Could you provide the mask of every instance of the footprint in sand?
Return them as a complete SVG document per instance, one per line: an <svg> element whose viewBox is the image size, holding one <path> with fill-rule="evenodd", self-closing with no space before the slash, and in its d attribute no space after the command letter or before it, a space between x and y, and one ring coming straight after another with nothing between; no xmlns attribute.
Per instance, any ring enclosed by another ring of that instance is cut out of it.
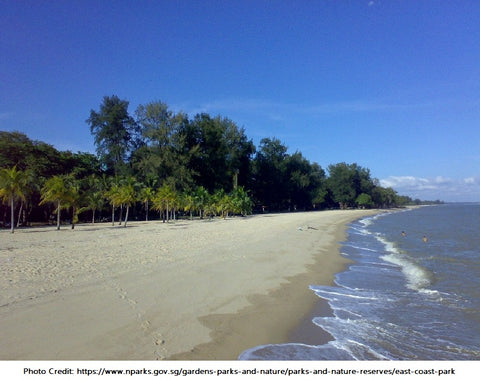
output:
<svg viewBox="0 0 480 380"><path fill-rule="evenodd" d="M154 340L154 344L157 346L166 344L165 343L165 340L161 338L155 338Z"/></svg>
<svg viewBox="0 0 480 380"><path fill-rule="evenodd" d="M150 321L146 320L141 323L141 328L145 331L147 331L149 329L150 325Z"/></svg>
<svg viewBox="0 0 480 380"><path fill-rule="evenodd" d="M156 347L153 353L155 357L155 360L165 360L167 356L167 351L164 345L165 345L165 341L160 333L156 333L153 337L154 346Z"/></svg>

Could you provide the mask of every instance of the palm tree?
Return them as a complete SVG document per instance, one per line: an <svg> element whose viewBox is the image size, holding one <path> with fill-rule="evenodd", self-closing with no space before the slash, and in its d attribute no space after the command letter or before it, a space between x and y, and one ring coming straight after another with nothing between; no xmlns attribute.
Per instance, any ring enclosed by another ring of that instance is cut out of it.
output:
<svg viewBox="0 0 480 380"><path fill-rule="evenodd" d="M71 229L74 229L75 225L78 221L78 215L80 211L80 186L79 181L72 176L66 176L66 184L67 190L66 201L67 207L71 207L72 209Z"/></svg>
<svg viewBox="0 0 480 380"><path fill-rule="evenodd" d="M185 212L189 212L190 216L190 220L194 219L193 218L193 212L196 209L195 198L193 194L184 193L183 197L183 209Z"/></svg>
<svg viewBox="0 0 480 380"><path fill-rule="evenodd" d="M115 220L114 216L115 208L121 205L120 187L118 183L114 182L111 185L109 190L105 194L107 198L112 206L112 226L114 226ZM120 216L120 224L121 222L121 214Z"/></svg>
<svg viewBox="0 0 480 380"><path fill-rule="evenodd" d="M130 206L135 203L137 199L135 187L138 185L134 177L129 177L131 178L126 179L119 189L119 197L118 201L122 204L126 206L126 212L124 224L126 228L128 219L129 211Z"/></svg>
<svg viewBox="0 0 480 380"><path fill-rule="evenodd" d="M165 214L168 223L169 213L169 209L175 199L175 192L171 188L171 187L165 184L160 188L159 188L153 200L153 208L158 211L163 213L163 222L165 222Z"/></svg>
<svg viewBox="0 0 480 380"><path fill-rule="evenodd" d="M196 188L194 196L195 198L195 207L199 210L200 218L201 219L203 219L204 210L207 205L208 205L209 199L209 194L207 190L202 186Z"/></svg>
<svg viewBox="0 0 480 380"><path fill-rule="evenodd" d="M232 194L233 212L240 214L244 216L252 212L253 203L251 199L246 192L243 187L237 187Z"/></svg>
<svg viewBox="0 0 480 380"><path fill-rule="evenodd" d="M146 219L144 220L148 221L149 202L154 198L154 192L152 188L150 187L143 187L140 193L140 199L139 199L143 204L144 202L146 213Z"/></svg>
<svg viewBox="0 0 480 380"><path fill-rule="evenodd" d="M212 198L213 204L213 206L217 214L220 214L225 220L228 216L229 212L230 211L234 209L232 199L228 194L227 195L223 189L216 191Z"/></svg>
<svg viewBox="0 0 480 380"><path fill-rule="evenodd" d="M32 170L24 170L24 191L23 191L25 198L20 198L21 201L19 210L18 215L16 226L19 227L22 221L22 212L23 214L23 222L26 223L26 212L28 205L32 200L32 195L38 188L39 193L39 186L36 178Z"/></svg>
<svg viewBox="0 0 480 380"><path fill-rule="evenodd" d="M54 176L48 179L42 188L41 193L41 200L40 205L47 203L52 202L57 204L57 230L60 230L60 212L61 208L68 207L68 202L70 198L69 190L66 184L67 176L63 175L59 176Z"/></svg>
<svg viewBox="0 0 480 380"><path fill-rule="evenodd" d="M11 233L14 233L14 222L15 200L20 199L25 200L25 195L27 179L25 172L21 171L17 171L16 166L10 169L6 168L0 169L0 196L2 200L7 202L10 204L11 212Z"/></svg>
<svg viewBox="0 0 480 380"><path fill-rule="evenodd" d="M104 204L104 193L101 179L94 174L93 174L86 179L87 190L84 195L84 201L86 206L81 209L80 212L87 210L92 210L92 224L96 223L95 222L95 216L96 210L101 209Z"/></svg>

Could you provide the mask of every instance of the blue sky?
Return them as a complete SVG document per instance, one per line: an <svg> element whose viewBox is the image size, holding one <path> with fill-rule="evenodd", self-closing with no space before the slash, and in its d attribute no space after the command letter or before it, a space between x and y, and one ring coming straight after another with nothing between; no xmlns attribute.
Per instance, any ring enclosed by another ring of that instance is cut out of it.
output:
<svg viewBox="0 0 480 380"><path fill-rule="evenodd" d="M480 1L344 0L142 1L35 1L3 0L0 5L0 130L18 130L63 150L94 152L93 138L85 121L92 109L98 110L103 96L114 94L129 101L132 115L138 105L157 100L165 101L174 111L185 111L192 118L197 111L228 117L244 128L257 146L262 137L277 137L293 152L297 150L323 167L339 162L356 163L371 170L372 176L403 194L424 199L441 199L449 201L480 201Z"/></svg>

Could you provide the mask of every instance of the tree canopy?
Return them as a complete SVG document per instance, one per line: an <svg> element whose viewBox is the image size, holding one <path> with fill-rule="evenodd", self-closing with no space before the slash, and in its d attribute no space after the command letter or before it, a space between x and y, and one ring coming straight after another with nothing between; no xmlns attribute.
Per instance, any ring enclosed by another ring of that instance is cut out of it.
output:
<svg viewBox="0 0 480 380"><path fill-rule="evenodd" d="M12 224L14 212L18 211L17 224L46 221L55 213L60 224L60 208L65 209L65 217L74 222L78 214L84 220L109 219L107 207L111 204L111 219L113 223L116 211L122 216L122 208L126 209L125 226L128 218L147 219L149 209L157 210L161 214L154 214L167 220L177 212L187 212L189 216L226 215L233 213L245 215L251 212L313 210L329 208L372 207L392 207L414 202L408 197L398 195L393 189L380 187L378 180L371 177L370 170L355 163L339 163L329 165L326 171L317 163L311 162L298 151L289 154L287 146L276 137L265 137L256 148L244 129L226 117L199 113L190 118L186 113L172 111L163 101L154 101L137 107L132 117L128 110L129 102L114 95L104 97L98 111L91 110L87 123L94 138L96 153L61 151L44 142L31 140L21 132L0 132L0 167L3 171L0 192L4 204L0 206L4 226L9 224L7 215L9 210ZM8 174L22 173L15 187L7 186Z"/></svg>

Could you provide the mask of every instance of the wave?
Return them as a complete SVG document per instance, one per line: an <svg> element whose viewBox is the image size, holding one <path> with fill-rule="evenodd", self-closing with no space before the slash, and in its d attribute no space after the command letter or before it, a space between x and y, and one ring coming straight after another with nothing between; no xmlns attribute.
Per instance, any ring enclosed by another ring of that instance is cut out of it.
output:
<svg viewBox="0 0 480 380"><path fill-rule="evenodd" d="M431 245L426 246L420 240L400 239L395 244L395 236L410 221L395 216L377 224L375 220L389 214L384 214L358 220L350 225L348 241L343 244L342 255L348 256L354 261L345 272L336 274L333 286L310 285L310 289L319 297L327 300L333 314L313 318L312 323L330 334L334 340L318 346L295 343L262 346L249 349L240 355L240 360L462 360L480 357L476 335L468 332L477 330L478 309L472 299L464 299L449 287L441 286L445 281L442 276L441 265L450 264L447 260L440 262ZM448 259L457 264L457 257L447 254ZM459 331L452 335L452 323Z"/></svg>
<svg viewBox="0 0 480 380"><path fill-rule="evenodd" d="M336 347L335 342L330 342L323 345L317 346L295 343L265 345L252 348L242 352L238 359L241 360L320 360L354 360L355 358L346 351L341 348Z"/></svg>
<svg viewBox="0 0 480 380"><path fill-rule="evenodd" d="M337 295L338 296L349 298L359 299L370 300L378 300L378 297L370 296L362 296L349 293L340 291L330 291L323 288L319 288L314 286L310 286L310 290L311 289L320 297L328 300L335 299Z"/></svg>
<svg viewBox="0 0 480 380"><path fill-rule="evenodd" d="M434 276L432 272L417 263L405 253L400 250L391 242L379 235L375 235L376 239L384 245L385 249L389 254L380 256L381 259L389 263L399 266L407 281L407 286L409 289L425 293L435 293L435 291L427 289L434 282Z"/></svg>

